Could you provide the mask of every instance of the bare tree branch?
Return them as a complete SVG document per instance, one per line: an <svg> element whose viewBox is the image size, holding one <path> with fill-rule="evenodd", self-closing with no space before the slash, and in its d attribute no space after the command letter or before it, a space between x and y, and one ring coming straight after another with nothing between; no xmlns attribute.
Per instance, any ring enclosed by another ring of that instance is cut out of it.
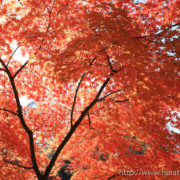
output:
<svg viewBox="0 0 180 180"><path fill-rule="evenodd" d="M108 83L111 78L107 78L101 87L97 94L95 98L97 102L98 100L99 102L99 98L102 92Z"/></svg>
<svg viewBox="0 0 180 180"><path fill-rule="evenodd" d="M125 99L123 100L118 100L114 101L120 103L129 101L129 99Z"/></svg>
<svg viewBox="0 0 180 180"><path fill-rule="evenodd" d="M79 80L78 87L77 87L75 92L74 101L72 106L71 115L71 120L70 118L71 128L73 125L73 114L75 106L76 101L79 88L83 79L85 75L85 73L83 73L83 74L80 81Z"/></svg>
<svg viewBox="0 0 180 180"><path fill-rule="evenodd" d="M48 25L46 29L46 31L41 41L41 43L38 49L39 50L41 50L42 46L43 43L46 35L51 25L51 21L50 23L51 19L51 15L53 10L54 3L55 5L55 0L54 0L52 5L51 10L48 10L49 14L49 21Z"/></svg>
<svg viewBox="0 0 180 180"><path fill-rule="evenodd" d="M25 6L20 2L22 1L18 0L18 1L21 6Z"/></svg>
<svg viewBox="0 0 180 180"><path fill-rule="evenodd" d="M18 70L14 75L13 78L15 78L26 65L27 65L28 61L24 63Z"/></svg>
<svg viewBox="0 0 180 180"><path fill-rule="evenodd" d="M176 23L177 24L172 25L169 27L168 27L165 29L157 33L153 34L146 35L142 36L133 37L132 39L135 39L138 40L146 49L150 43L152 43L156 44L157 42L157 37L162 37L162 38L166 37L163 35L165 31L166 32L170 31L173 27L178 26L180 25L180 21ZM141 39L143 39L147 42L146 44L141 41ZM152 37L156 40L152 40L148 38Z"/></svg>
<svg viewBox="0 0 180 180"><path fill-rule="evenodd" d="M87 112L89 123L89 128L92 129L93 129L91 126L91 121L89 112Z"/></svg>
<svg viewBox="0 0 180 180"><path fill-rule="evenodd" d="M116 174L111 176L106 180L110 180L118 176L120 176L120 174Z"/></svg>
<svg viewBox="0 0 180 180"><path fill-rule="evenodd" d="M22 168L27 169L33 169L33 165L32 167L28 167L18 164L15 162L14 162L4 159L4 161L13 165L15 165Z"/></svg>
<svg viewBox="0 0 180 180"><path fill-rule="evenodd" d="M48 166L47 167L43 176L44 179L48 177L60 153L69 140L76 130L86 115L87 113L99 100L98 100L101 94L106 86L110 80L112 78L107 78L101 86L94 99L82 112L78 119L70 129L69 131L62 142L61 143L56 150Z"/></svg>
<svg viewBox="0 0 180 180"><path fill-rule="evenodd" d="M7 158L7 152L2 153L5 155L3 158L4 161L13 165L26 169L33 169L33 167L29 167L22 165L21 165L15 161L15 162L5 159Z"/></svg>
<svg viewBox="0 0 180 180"><path fill-rule="evenodd" d="M35 153L34 141L33 137L33 133L27 125L24 119L24 118L21 105L20 102L19 95L14 81L14 77L24 68L27 63L27 62L18 70L14 76L12 76L8 68L5 64L1 58L0 57L0 62L3 66L5 69L7 74L12 87L16 102L17 108L18 116L20 120L20 122L23 128L26 132L28 134L29 140L30 151L31 155L31 159L33 166L33 168L37 176L37 177L41 177L42 176L37 164Z"/></svg>
<svg viewBox="0 0 180 180"><path fill-rule="evenodd" d="M39 129L43 128L46 122L45 120L41 126L36 128L33 132L33 133L39 131Z"/></svg>
<svg viewBox="0 0 180 180"><path fill-rule="evenodd" d="M5 69L6 71L7 69L6 64L3 62L1 58L0 57L0 62L3 66Z"/></svg>
<svg viewBox="0 0 180 180"><path fill-rule="evenodd" d="M7 68L12 58L18 49L19 49L20 45L18 46L17 47L14 51L10 57L8 61L7 66Z"/></svg>
<svg viewBox="0 0 180 180"><path fill-rule="evenodd" d="M71 127L73 126L73 114L76 102L78 91L82 82L83 79L85 75L85 74L84 72L79 82L75 92L74 101L72 106L71 115L70 119ZM96 58L96 56L95 56L92 61L91 61L89 66L91 66L95 60Z"/></svg>
<svg viewBox="0 0 180 180"><path fill-rule="evenodd" d="M90 63L90 67L92 65L96 58L96 55Z"/></svg>
<svg viewBox="0 0 180 180"><path fill-rule="evenodd" d="M99 99L100 101L103 100L109 96L118 92L121 92L123 90L119 90L115 91L106 95Z"/></svg>
<svg viewBox="0 0 180 180"><path fill-rule="evenodd" d="M6 72L6 70L1 68L0 67L0 71L2 71Z"/></svg>
<svg viewBox="0 0 180 180"><path fill-rule="evenodd" d="M2 108L0 108L0 110L8 112L13 114L17 116L18 116L18 114L10 110Z"/></svg>
<svg viewBox="0 0 180 180"><path fill-rule="evenodd" d="M113 72L113 70L108 54L107 56L108 64L111 71Z"/></svg>
<svg viewBox="0 0 180 180"><path fill-rule="evenodd" d="M38 49L39 50L41 50L42 46L42 45L44 41L45 36L44 36L42 40L41 39L41 43ZM50 27L50 22L47 27L45 35L46 34L47 33Z"/></svg>
<svg viewBox="0 0 180 180"><path fill-rule="evenodd" d="M122 68L121 68L118 70L114 70L110 61L109 55L107 55L107 59L109 67L111 71L111 73L116 73L122 70Z"/></svg>

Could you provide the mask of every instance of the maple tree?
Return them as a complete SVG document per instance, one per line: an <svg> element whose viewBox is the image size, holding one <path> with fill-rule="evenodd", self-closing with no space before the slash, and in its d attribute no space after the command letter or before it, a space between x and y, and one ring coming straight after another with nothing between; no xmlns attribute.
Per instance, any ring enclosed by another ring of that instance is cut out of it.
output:
<svg viewBox="0 0 180 180"><path fill-rule="evenodd" d="M48 0L44 1L30 0L10 0L1 2L0 11L0 120L0 143L1 147L0 158L0 179L33 179L46 180L51 176L63 178L63 174L72 179L120 179L120 170L138 171L145 170L178 170L180 161L179 152L179 144L180 134L167 128L168 122L176 129L180 128L179 119L179 100L180 96L179 63L180 44L179 37L179 0L147 0L143 2L137 2L130 0L113 1L105 0ZM25 96L33 101L29 104L23 107L20 99ZM24 59L28 56L28 61L23 63L17 58ZM17 45L16 50L11 49L13 42ZM20 49L22 56L14 57ZM132 178L129 176L122 176L126 178Z"/></svg>

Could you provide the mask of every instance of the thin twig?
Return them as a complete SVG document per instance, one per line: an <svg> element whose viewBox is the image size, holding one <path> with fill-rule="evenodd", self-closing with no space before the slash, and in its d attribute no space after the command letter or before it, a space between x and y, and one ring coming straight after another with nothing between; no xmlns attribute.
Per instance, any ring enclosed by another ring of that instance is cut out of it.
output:
<svg viewBox="0 0 180 180"><path fill-rule="evenodd" d="M75 92L74 101L72 106L71 115L70 124L71 122L71 128L73 125L73 114L75 106L77 96L79 88L83 79L85 75L85 73L83 73L83 74L80 81L79 80L78 86Z"/></svg>
<svg viewBox="0 0 180 180"><path fill-rule="evenodd" d="M33 169L33 167L27 167L16 163L8 160L4 159L4 161L13 165L15 165L22 168L27 169Z"/></svg>
<svg viewBox="0 0 180 180"><path fill-rule="evenodd" d="M27 169L33 169L33 167L29 167L18 164L16 162L10 161L6 159L7 155L7 152L3 153L5 154L5 158L4 156L3 159L4 161L13 165L15 165L22 168Z"/></svg>
<svg viewBox="0 0 180 180"><path fill-rule="evenodd" d="M75 106L76 101L79 88L83 79L85 75L85 73L83 73L83 74L80 81L79 80L78 86L75 92L74 101L72 106L71 115L70 124L71 122L71 128L73 125L73 114ZM95 56L92 61L91 61L89 66L91 66L95 60L96 58L96 56Z"/></svg>
<svg viewBox="0 0 180 180"><path fill-rule="evenodd" d="M0 67L0 71L2 71L6 72L6 70L1 68Z"/></svg>
<svg viewBox="0 0 180 180"><path fill-rule="evenodd" d="M18 1L21 6L25 6L20 2L22 1L18 0Z"/></svg>
<svg viewBox="0 0 180 180"><path fill-rule="evenodd" d="M53 10L54 3L55 5L55 0L54 0L50 11L48 11L49 13L49 21L45 34L42 39L41 42L41 43L38 49L39 51L42 47L42 45L44 41L46 35L51 25L51 21L50 23L51 19L51 15Z"/></svg>
<svg viewBox="0 0 180 180"><path fill-rule="evenodd" d="M33 133L38 131L42 128L43 128L46 122L44 121L42 125L34 130L33 129Z"/></svg>
<svg viewBox="0 0 180 180"><path fill-rule="evenodd" d="M10 57L8 61L7 66L7 68L12 58L18 49L19 49L20 45L14 50L14 51Z"/></svg>
<svg viewBox="0 0 180 180"><path fill-rule="evenodd" d="M123 100L118 100L114 101L120 103L129 101L129 99L125 99Z"/></svg>
<svg viewBox="0 0 180 180"><path fill-rule="evenodd" d="M90 67L92 65L96 58L96 55L90 63Z"/></svg>
<svg viewBox="0 0 180 180"><path fill-rule="evenodd" d="M109 57L109 55L107 55L108 64L111 71L113 72L113 70Z"/></svg>
<svg viewBox="0 0 180 180"><path fill-rule="evenodd" d="M121 92L123 90L119 90L115 91L106 95L99 99L100 101L103 100L109 96L118 92Z"/></svg>
<svg viewBox="0 0 180 180"><path fill-rule="evenodd" d="M106 180L110 180L118 176L120 176L120 174L116 174L111 176Z"/></svg>
<svg viewBox="0 0 180 180"><path fill-rule="evenodd" d="M99 98L102 92L108 83L111 78L107 78L106 80L102 85L95 98L97 102L98 101L101 100Z"/></svg>
<svg viewBox="0 0 180 180"><path fill-rule="evenodd" d="M89 112L87 112L89 123L89 128L92 129L93 129L91 126L91 121Z"/></svg>
<svg viewBox="0 0 180 180"><path fill-rule="evenodd" d="M0 108L0 110L8 112L13 114L17 116L20 116L18 114L10 110L2 108Z"/></svg>
<svg viewBox="0 0 180 180"><path fill-rule="evenodd" d="M21 70L27 65L28 61L24 63L14 75L13 77L15 80L15 78L18 74L18 72L19 74Z"/></svg>
<svg viewBox="0 0 180 180"><path fill-rule="evenodd" d="M114 70L110 61L109 55L107 55L107 59L109 67L111 71L111 73L116 73L122 70L122 68L121 68L118 70Z"/></svg>
<svg viewBox="0 0 180 180"><path fill-rule="evenodd" d="M127 100L128 103L131 107L134 112L138 115L137 111L134 109L132 104L128 101ZM123 93L121 91L122 96L126 99L127 99Z"/></svg>

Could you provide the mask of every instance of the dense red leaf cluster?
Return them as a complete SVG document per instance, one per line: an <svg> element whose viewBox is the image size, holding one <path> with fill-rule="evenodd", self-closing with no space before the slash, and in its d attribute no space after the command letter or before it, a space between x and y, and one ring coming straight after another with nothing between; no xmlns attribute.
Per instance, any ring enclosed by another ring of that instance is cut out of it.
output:
<svg viewBox="0 0 180 180"><path fill-rule="evenodd" d="M124 0L116 0L112 1L106 0L48 0L44 1L30 0L10 0L1 2L0 9L0 151L0 179L33 179L46 180L50 177L58 178L85 179L114 179L131 178L120 174L122 170L134 171L155 170L178 171L180 161L179 150L180 145L179 122L180 85L179 56L180 52L179 29L180 22L178 18L180 14L178 0L148 0L144 1ZM25 106L22 101L23 96L29 99ZM144 178L141 173L135 177ZM13 50L14 44L18 47ZM24 59L29 59L24 63Z"/></svg>

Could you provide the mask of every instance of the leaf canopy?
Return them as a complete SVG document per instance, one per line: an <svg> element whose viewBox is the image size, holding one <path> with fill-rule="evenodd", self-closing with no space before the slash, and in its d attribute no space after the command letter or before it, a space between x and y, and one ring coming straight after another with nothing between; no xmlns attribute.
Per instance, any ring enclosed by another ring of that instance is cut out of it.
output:
<svg viewBox="0 0 180 180"><path fill-rule="evenodd" d="M0 11L0 129L0 144L1 148L0 159L0 178L5 179L33 179L45 180L49 177L63 178L63 173L74 179L117 179L121 178L120 170L138 171L157 170L178 171L180 161L179 152L179 141L180 137L179 130L179 105L180 101L179 58L180 51L179 30L179 0L164 0L137 2L130 0L113 1L105 0L60 0L48 0L44 1L30 0L10 0L1 2ZM23 106L21 100L24 96L31 102ZM13 49L11 44L17 44L17 49ZM28 62L22 63L24 58L28 58ZM144 179L140 173L137 177ZM122 176L126 179L130 176Z"/></svg>

